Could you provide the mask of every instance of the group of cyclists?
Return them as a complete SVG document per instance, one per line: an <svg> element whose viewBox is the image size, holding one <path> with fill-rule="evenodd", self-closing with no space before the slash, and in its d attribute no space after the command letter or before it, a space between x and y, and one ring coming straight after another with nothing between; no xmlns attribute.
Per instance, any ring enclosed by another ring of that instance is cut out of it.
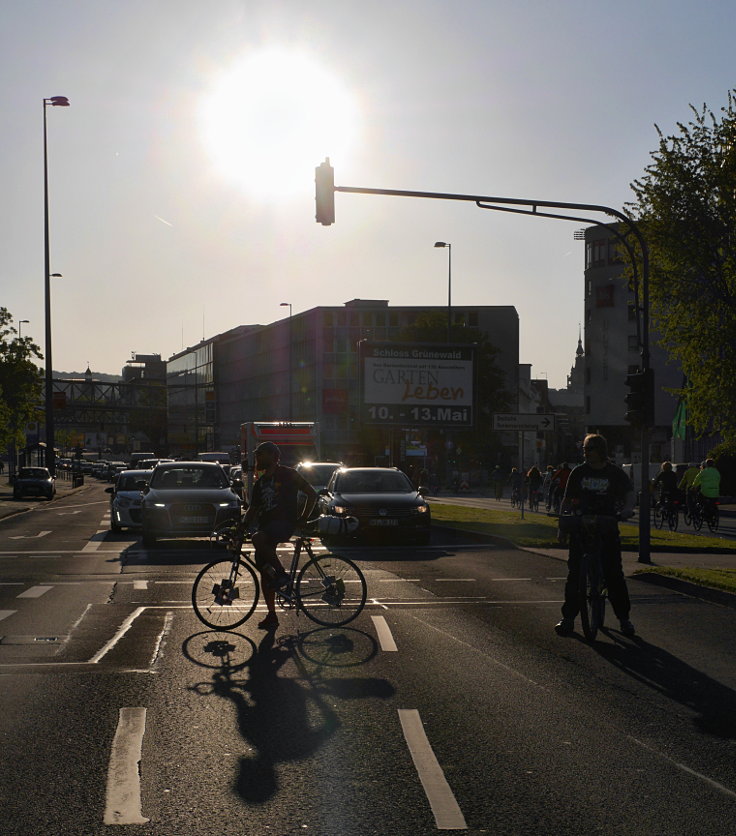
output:
<svg viewBox="0 0 736 836"><path fill-rule="evenodd" d="M513 507L520 505L523 498L528 507L536 511L543 502L547 511L559 512L560 505L565 492L568 479L572 469L566 461L558 466L548 465L543 473L535 464L526 473L513 466L508 477L497 464L490 476L494 489L495 499L500 500L503 496L504 485L509 484L511 491L511 502Z"/></svg>
<svg viewBox="0 0 736 836"><path fill-rule="evenodd" d="M682 507L686 522L699 529L704 519L712 529L718 517L717 504L720 493L720 485L721 477L713 459L708 458L700 464L691 463L679 477L670 461L663 462L660 470L651 483L651 489L656 495L656 501L652 507L656 519L677 520L678 507ZM676 527L676 523L670 527Z"/></svg>

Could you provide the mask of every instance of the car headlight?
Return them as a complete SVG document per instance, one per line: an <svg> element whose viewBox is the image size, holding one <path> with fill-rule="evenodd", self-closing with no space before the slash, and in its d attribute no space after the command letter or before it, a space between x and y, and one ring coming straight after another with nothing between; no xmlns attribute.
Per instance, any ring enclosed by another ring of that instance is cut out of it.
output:
<svg viewBox="0 0 736 836"><path fill-rule="evenodd" d="M239 508L240 504L237 500L231 500L233 501L219 503L219 508L229 508L234 509Z"/></svg>
<svg viewBox="0 0 736 836"><path fill-rule="evenodd" d="M426 503L420 505L416 507L415 511L418 513L426 513L429 511L429 507Z"/></svg>
<svg viewBox="0 0 736 836"><path fill-rule="evenodd" d="M153 507L155 508L162 509L166 508L166 504L164 503L153 503Z"/></svg>
<svg viewBox="0 0 736 836"><path fill-rule="evenodd" d="M334 505L333 508L334 513L338 515L343 515L347 514L348 510L346 506L338 505Z"/></svg>

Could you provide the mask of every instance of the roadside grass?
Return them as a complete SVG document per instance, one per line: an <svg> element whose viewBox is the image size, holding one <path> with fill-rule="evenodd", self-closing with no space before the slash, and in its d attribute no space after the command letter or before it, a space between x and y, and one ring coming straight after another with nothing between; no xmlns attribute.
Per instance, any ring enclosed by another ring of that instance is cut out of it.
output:
<svg viewBox="0 0 736 836"><path fill-rule="evenodd" d="M633 574L656 574L679 579L700 585L724 590L736 594L736 569L722 568L703 568L685 567L679 568L659 566L636 570Z"/></svg>
<svg viewBox="0 0 736 836"><path fill-rule="evenodd" d="M545 513L525 511L522 521L520 511L469 507L432 501L431 506L433 523L505 538L520 546L544 548L560 548L557 538L557 518L549 516ZM661 530L651 527L651 550L656 551L688 551L700 553L717 552L736 552L736 540L696 535L678 531ZM622 549L635 550L638 546L638 525L629 523L620 525Z"/></svg>

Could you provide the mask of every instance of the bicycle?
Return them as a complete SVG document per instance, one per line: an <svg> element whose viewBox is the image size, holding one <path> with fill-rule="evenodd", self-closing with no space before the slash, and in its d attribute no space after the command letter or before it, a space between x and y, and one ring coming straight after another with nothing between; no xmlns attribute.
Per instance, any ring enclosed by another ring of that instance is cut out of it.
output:
<svg viewBox="0 0 736 836"><path fill-rule="evenodd" d="M660 529L667 523L669 530L674 531L677 529L679 521L679 502L671 497L667 496L662 498L653 506L652 513L655 526Z"/></svg>
<svg viewBox="0 0 736 836"><path fill-rule="evenodd" d="M518 507L520 507L521 503L521 499L520 492L519 488L513 487L511 493L511 505L512 509Z"/></svg>
<svg viewBox="0 0 736 836"><path fill-rule="evenodd" d="M603 628L605 619L605 607L607 596L606 583L602 557L603 544L607 535L617 531L618 517L598 514L572 515L565 514L560 517L559 524L560 530L571 535L580 537L582 547L579 568L578 587L581 621L584 635L590 642L595 640L598 630Z"/></svg>
<svg viewBox="0 0 736 836"><path fill-rule="evenodd" d="M719 524L719 517L718 500L698 495L694 503L692 514L692 523L695 530L698 531L702 528L703 523L706 523L710 532L714 532L718 530Z"/></svg>
<svg viewBox="0 0 736 836"><path fill-rule="evenodd" d="M529 507L531 511L538 511L540 502L540 491L536 489L531 489L529 493Z"/></svg>
<svg viewBox="0 0 736 836"><path fill-rule="evenodd" d="M363 609L367 598L367 585L361 569L348 559L331 553L314 556L310 535L300 532L293 539L294 546L286 585L276 591L276 600L282 609L295 609L303 612L311 621L324 626L342 626L355 619ZM221 528L216 534L219 541L226 544L231 555L214 560L203 568L196 577L192 590L192 603L196 616L207 626L216 630L230 630L244 623L255 611L260 595L259 571L249 551L245 550L236 529L231 527L229 534ZM299 569L300 557L304 551L310 559Z"/></svg>

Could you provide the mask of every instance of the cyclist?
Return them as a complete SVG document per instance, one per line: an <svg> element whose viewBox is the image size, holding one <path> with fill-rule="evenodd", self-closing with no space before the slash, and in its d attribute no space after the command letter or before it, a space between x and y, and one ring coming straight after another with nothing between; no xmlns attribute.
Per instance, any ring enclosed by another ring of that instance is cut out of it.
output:
<svg viewBox="0 0 736 836"><path fill-rule="evenodd" d="M490 478L494 488L495 500L501 500L503 492L503 487L505 480L505 476L498 464L497 463L492 472Z"/></svg>
<svg viewBox="0 0 736 836"><path fill-rule="evenodd" d="M693 490L693 483L700 471L700 469L697 463L690 463L683 475L678 485L678 489L684 494L688 514L692 516L693 507L697 496Z"/></svg>
<svg viewBox="0 0 736 836"><path fill-rule="evenodd" d="M280 465L280 451L276 444L267 441L259 444L255 451L256 469L263 472L254 485L252 499L242 522L244 530L256 522L256 529L252 536L252 541L255 551L255 562L261 573L264 597L268 611L266 616L258 625L259 629L274 630L279 624L275 609L275 591L288 583L288 576L277 557L276 548L279 543L288 541L299 524L308 521L317 500L317 494L308 481L292 468ZM298 512L298 495L301 491L306 497L301 516Z"/></svg>
<svg viewBox="0 0 736 836"><path fill-rule="evenodd" d="M521 497L521 491L523 484L523 477L517 467L512 467L511 473L509 479L511 490L511 496L512 504L516 503L520 503Z"/></svg>
<svg viewBox="0 0 736 836"><path fill-rule="evenodd" d="M528 500L530 508L533 508L538 501L538 495L540 491L542 480L542 475L539 469L536 465L533 465L526 474L526 483L528 487Z"/></svg>
<svg viewBox="0 0 736 836"><path fill-rule="evenodd" d="M622 469L608 461L606 439L598 434L588 434L583 441L584 464L577 466L569 476L561 508L562 513L573 511L582 514L602 514L625 519L633 515L635 496L633 485ZM635 636L635 628L629 618L630 602L622 565L620 542L617 529L604 543L602 559L609 599L620 624L621 632L626 636ZM562 619L555 626L556 632L564 637L574 631L574 621L580 610L578 587L579 568L582 551L579 538L573 535L570 539L567 580L565 587L565 601L562 607Z"/></svg>
<svg viewBox="0 0 736 836"><path fill-rule="evenodd" d="M555 469L553 465L547 465L544 476L541 490L545 500L546 510L549 511L551 507L552 500L551 496L552 488L552 479Z"/></svg>
<svg viewBox="0 0 736 836"><path fill-rule="evenodd" d="M552 476L552 489L551 493L552 499L552 506L555 511L559 511L559 507L565 492L568 479L571 473L571 469L567 462L563 462L554 472Z"/></svg>
<svg viewBox="0 0 736 836"><path fill-rule="evenodd" d="M704 504L712 507L720 495L720 481L721 477L720 473L716 467L714 460L709 458L705 461L703 469L699 471L693 482L693 490L700 493Z"/></svg>
<svg viewBox="0 0 736 836"><path fill-rule="evenodd" d="M664 508L672 499L676 498L678 491L678 479L671 462L667 461L662 463L661 468L652 483L652 489L656 491L659 487L659 501L660 507Z"/></svg>

